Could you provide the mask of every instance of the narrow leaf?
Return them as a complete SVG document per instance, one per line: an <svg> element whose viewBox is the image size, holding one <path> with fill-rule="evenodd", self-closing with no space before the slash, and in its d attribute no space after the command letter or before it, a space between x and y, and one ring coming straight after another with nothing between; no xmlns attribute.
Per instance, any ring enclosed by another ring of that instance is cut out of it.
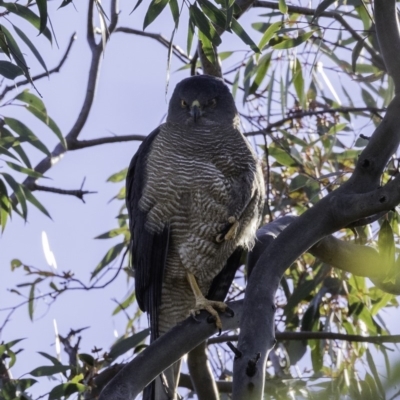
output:
<svg viewBox="0 0 400 400"><path fill-rule="evenodd" d="M268 43L271 39L277 30L281 28L283 22L279 21L278 22L272 23L267 29L263 35L259 43L258 48L262 50Z"/></svg>
<svg viewBox="0 0 400 400"><path fill-rule="evenodd" d="M254 94L257 90L261 84L265 77L270 64L272 54L271 52L266 54L259 60L256 71L256 76L252 84L249 92L250 94Z"/></svg>
<svg viewBox="0 0 400 400"><path fill-rule="evenodd" d="M110 249L108 251L92 273L91 278L92 279L114 260L116 259L123 249L125 247L126 243L123 242L116 245Z"/></svg>
<svg viewBox="0 0 400 400"><path fill-rule="evenodd" d="M176 0L169 0L169 4L172 16L173 16L174 21L175 25L175 29L178 29L179 22L180 16L178 1Z"/></svg>
<svg viewBox="0 0 400 400"><path fill-rule="evenodd" d="M294 39L289 39L283 40L272 47L275 49L287 49L291 48L296 47L305 42L311 37L314 32L315 31L312 31L305 33Z"/></svg>
<svg viewBox="0 0 400 400"><path fill-rule="evenodd" d="M250 37L239 23L235 18L232 18L231 27L234 33L246 44L250 46L252 50L256 53L260 53L260 50Z"/></svg>
<svg viewBox="0 0 400 400"><path fill-rule="evenodd" d="M39 52L30 40L25 34L24 32L20 30L17 26L13 25L13 27L16 32L29 48L38 61L46 72L48 75L48 70L46 65L40 53Z"/></svg>
<svg viewBox="0 0 400 400"><path fill-rule="evenodd" d="M27 126L18 120L8 117L4 117L4 122L13 130L20 136L25 139L33 146L45 154L49 156L51 155L49 151L46 147Z"/></svg>
<svg viewBox="0 0 400 400"><path fill-rule="evenodd" d="M25 221L27 217L27 207L26 198L24 192L22 188L22 185L18 184L12 176L6 173L2 173L3 176L7 183L11 188L13 190L16 197L21 207L22 213L22 217L23 217Z"/></svg>
<svg viewBox="0 0 400 400"><path fill-rule="evenodd" d="M44 214L51 219L52 219L49 213L45 207L40 203L32 193L32 192L23 186L22 185L22 189L24 192L26 199L37 208Z"/></svg>
<svg viewBox="0 0 400 400"><path fill-rule="evenodd" d="M36 377L49 376L60 373L64 373L71 369L71 367L66 365L64 365L58 364L60 365L46 366L41 366L36 368L30 372L28 373L31 375Z"/></svg>
<svg viewBox="0 0 400 400"><path fill-rule="evenodd" d="M17 76L23 75L23 70L18 66L8 61L4 60L0 60L0 74L5 77L5 78L14 80Z"/></svg>
<svg viewBox="0 0 400 400"><path fill-rule="evenodd" d="M1 6L6 8L10 12L26 20L30 23L36 28L40 31L41 20L35 13L30 10L30 8L24 6L17 3L13 3L1 2ZM50 42L52 42L52 38L50 30L46 27L42 33Z"/></svg>
<svg viewBox="0 0 400 400"><path fill-rule="evenodd" d="M47 178L44 176L40 173L28 168L26 168L12 162L6 162L6 163L10 168L14 170L22 173L34 178Z"/></svg>
<svg viewBox="0 0 400 400"><path fill-rule="evenodd" d="M225 29L227 23L225 14L213 4L210 1L206 0L198 0L202 10L213 23L218 26L224 29Z"/></svg>
<svg viewBox="0 0 400 400"><path fill-rule="evenodd" d="M168 4L169 0L152 0L147 11L144 19L143 30L145 30L147 26L149 26L159 15L163 10L167 4Z"/></svg>
<svg viewBox="0 0 400 400"><path fill-rule="evenodd" d="M121 340L116 343L112 346L110 351L108 355L112 360L114 360L121 355L125 354L126 352L140 344L149 334L149 329L146 329L133 335L127 338Z"/></svg>
<svg viewBox="0 0 400 400"><path fill-rule="evenodd" d="M203 32L199 31L198 33L199 39L200 40L202 45L202 49L206 57L213 65L217 65L217 57L215 53L214 47L212 43L208 38Z"/></svg>
<svg viewBox="0 0 400 400"><path fill-rule="evenodd" d="M304 79L303 77L301 65L298 59L296 57L293 68L293 82L299 101L302 106L304 106Z"/></svg>
<svg viewBox="0 0 400 400"><path fill-rule="evenodd" d="M331 4L335 3L336 0L323 0L317 7L314 14L312 21L316 20Z"/></svg>
<svg viewBox="0 0 400 400"><path fill-rule="evenodd" d="M40 33L44 32L45 28L46 28L48 15L47 14L47 0L36 0L37 5L38 7L40 18L40 27L39 29Z"/></svg>
<svg viewBox="0 0 400 400"><path fill-rule="evenodd" d="M195 27L191 19L189 18L188 26L187 43L187 55L190 55L194 35Z"/></svg>
<svg viewBox="0 0 400 400"><path fill-rule="evenodd" d="M221 43L221 39L213 26L206 16L200 10L196 4L190 6L189 10L190 12L190 16L192 20L202 34L207 37L210 42L217 46Z"/></svg>
<svg viewBox="0 0 400 400"><path fill-rule="evenodd" d="M288 7L285 0L279 0L279 11L283 14L287 14L288 10Z"/></svg>

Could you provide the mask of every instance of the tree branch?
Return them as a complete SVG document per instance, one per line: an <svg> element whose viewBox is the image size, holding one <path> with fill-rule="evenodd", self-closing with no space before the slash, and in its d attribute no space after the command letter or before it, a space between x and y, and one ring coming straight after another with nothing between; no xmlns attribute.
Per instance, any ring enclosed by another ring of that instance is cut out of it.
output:
<svg viewBox="0 0 400 400"><path fill-rule="evenodd" d="M69 142L69 150L77 150L104 144L124 142L131 141L141 141L145 140L146 136L144 135L124 135L120 136L115 136L109 137L99 138L88 140L77 140Z"/></svg>
<svg viewBox="0 0 400 400"><path fill-rule="evenodd" d="M47 72L41 73L30 78L35 81L49 76L54 73L58 73L67 59L73 44L78 36L74 33L71 37L69 43L65 52L58 65ZM24 80L17 82L13 85L6 86L3 90L0 95L0 100L2 100L8 92L14 90L18 87L25 85L30 84L30 80L25 79Z"/></svg>
<svg viewBox="0 0 400 400"><path fill-rule="evenodd" d="M34 183L31 189L31 190L42 191L59 194L64 195L69 195L74 196L81 200L84 204L85 203L84 196L88 194L93 194L98 192L82 190L83 186L83 182L80 189L74 190L68 190L57 188L44 186Z"/></svg>
<svg viewBox="0 0 400 400"><path fill-rule="evenodd" d="M119 27L115 29L115 32L119 32L137 35L139 36L151 38L159 42L165 47L169 50L170 42L160 34L151 33L126 27ZM178 46L172 44L172 51L175 56L179 59L186 64L191 62L191 58Z"/></svg>
<svg viewBox="0 0 400 400"><path fill-rule="evenodd" d="M372 60L377 67L383 70L386 70L385 65L380 55L376 53L372 47L365 41L363 37L359 35L355 29L344 19L340 12L336 11L325 11L320 14L321 16L335 19L337 21L350 33L357 42L361 42L366 50L371 56ZM316 10L310 8L291 5L287 4L288 10L291 13L313 16L315 15ZM267 8L275 10L279 10L279 4L271 1L255 1L252 7L258 7Z"/></svg>

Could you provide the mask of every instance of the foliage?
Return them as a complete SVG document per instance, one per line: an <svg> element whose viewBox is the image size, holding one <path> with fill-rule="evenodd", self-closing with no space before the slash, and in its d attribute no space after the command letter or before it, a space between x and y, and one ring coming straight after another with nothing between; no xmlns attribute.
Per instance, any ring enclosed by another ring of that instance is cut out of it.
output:
<svg viewBox="0 0 400 400"><path fill-rule="evenodd" d="M267 186L266 222L289 213L299 215L346 180L369 137L363 133L378 124L393 94L393 84L386 74L378 51L370 5L360 1L342 2L322 1L316 9L293 7L284 1L263 8L249 28L237 22L242 12L236 2L228 0L184 2L180 6L176 0L153 1L148 6L142 29L149 29L168 4L175 29L180 25L187 26L187 68L193 67L190 55L195 34L199 38L208 59L215 64L228 31L238 36L246 44L246 52L230 48L222 62L222 69L240 108L244 129L262 156ZM306 254L286 270L277 299L276 325L280 331L301 332L316 331L368 336L389 334L382 317L383 311L398 306L397 298L373 286L364 278L346 273ZM387 346L377 345L372 350L363 343L311 339L307 341L281 341L274 351L279 367L270 360L267 393L273 398L321 398L326 396L371 399L389 398L398 382L399 366L391 367ZM29 388L45 376L51 376L60 381L49 394L49 399L66 398L73 394L80 398L95 398L107 370L118 367L116 360L122 355L126 361L142 349L148 330L138 332L135 326L140 316L133 291L121 300L113 314L129 311L130 317L124 339L112 345L106 353L95 352L95 356L76 351L67 366L48 354L40 353L52 364L39 366L29 373L29 378L13 379L5 372L13 366L17 357L17 340L0 345L0 380L3 384L0 399L30 399ZM49 272L30 266L16 259L11 262L12 269L23 268L30 280L19 285L13 291L26 299L29 318L33 319L35 302L39 296L55 300L70 288L90 290L104 285L104 274L120 263L115 276L125 274L127 279L132 279L132 272L125 265L129 236L127 213L124 203L125 191L123 185L127 169L108 178L119 188L114 200L121 202L117 228L100 235L96 239L122 238L120 242L108 250L93 271L90 285L84 284L70 272ZM9 171L14 170L35 181L45 177L32 166L26 150L30 145L47 156L51 153L42 141L21 121L3 116L0 126L0 151L4 167L0 173L0 220L3 231L12 211L27 219L29 202L48 214L32 193L34 187L17 181ZM66 147L65 138L47 112L44 104L35 88L20 47L23 42L48 73L42 56L21 29L10 22L14 34L0 24L0 44L5 60L0 61L0 74L10 80L22 75L32 84L32 89L23 91L6 102L0 93L3 106L21 105L38 118L58 137L61 146ZM340 232L341 239L374 246L386 257L388 266L396 266L396 245L398 241L398 215L395 209L373 225ZM47 26L48 17L45 0L37 1L37 13L17 3L1 3L7 14L25 19L35 27L48 41L54 39ZM211 362L217 376L231 378L233 357L222 345L212 345ZM243 297L246 272L240 269L228 299ZM398 159L393 157L382 179L385 183L397 173ZM346 12L347 25L325 13L326 9ZM378 371L373 358L379 352L386 361L386 371ZM305 358L310 366L300 376L292 366ZM98 11L104 24L108 18L100 3L95 1ZM65 338L65 344L72 345L74 334ZM215 355L225 351L224 362ZM61 7L73 2L63 0ZM173 41L168 44L171 56ZM38 291L38 287L51 289ZM134 9L142 4L139 0Z"/></svg>

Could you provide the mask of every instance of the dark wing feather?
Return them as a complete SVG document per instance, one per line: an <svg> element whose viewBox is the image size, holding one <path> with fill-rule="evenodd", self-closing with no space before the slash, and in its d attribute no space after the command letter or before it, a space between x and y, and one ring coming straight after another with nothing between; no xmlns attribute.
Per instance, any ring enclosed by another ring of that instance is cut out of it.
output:
<svg viewBox="0 0 400 400"><path fill-rule="evenodd" d="M131 162L128 171L126 182L126 203L130 221L132 265L135 271L135 285L136 297L140 308L144 311L148 311L151 331L151 341L155 340L158 336L158 319L159 309L161 302L161 291L168 248L169 240L169 226L166 226L162 232L158 234L151 233L146 229L145 225L147 214L139 209L139 202L146 184L146 168L147 158L151 150L151 144L159 132L159 128L157 128L143 141Z"/></svg>

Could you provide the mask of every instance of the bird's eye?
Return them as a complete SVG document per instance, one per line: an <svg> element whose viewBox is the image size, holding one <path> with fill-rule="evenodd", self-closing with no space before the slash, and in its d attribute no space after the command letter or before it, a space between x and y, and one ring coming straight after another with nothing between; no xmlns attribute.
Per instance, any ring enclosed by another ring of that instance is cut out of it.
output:
<svg viewBox="0 0 400 400"><path fill-rule="evenodd" d="M209 106L214 107L216 106L217 102L216 98L214 98L209 102Z"/></svg>
<svg viewBox="0 0 400 400"><path fill-rule="evenodd" d="M181 100L181 106L182 108L186 108L188 105L185 100Z"/></svg>

